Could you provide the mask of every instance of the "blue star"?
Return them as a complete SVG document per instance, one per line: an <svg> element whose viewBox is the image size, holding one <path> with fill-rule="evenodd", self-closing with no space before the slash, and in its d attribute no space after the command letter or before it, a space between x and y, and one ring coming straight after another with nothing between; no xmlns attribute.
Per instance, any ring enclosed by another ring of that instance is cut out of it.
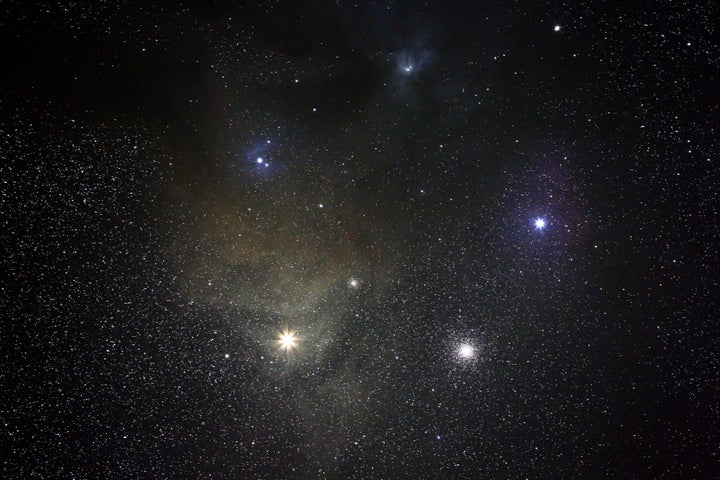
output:
<svg viewBox="0 0 720 480"><path fill-rule="evenodd" d="M266 139L252 145L251 145L245 153L245 160L251 164L255 172L269 172L273 170L276 165L274 156L275 156L277 149L275 142L268 139Z"/></svg>
<svg viewBox="0 0 720 480"><path fill-rule="evenodd" d="M423 71L431 64L435 56L434 52L425 48L421 45L416 43L415 45L410 45L398 51L392 53L395 70L401 77L415 77Z"/></svg>

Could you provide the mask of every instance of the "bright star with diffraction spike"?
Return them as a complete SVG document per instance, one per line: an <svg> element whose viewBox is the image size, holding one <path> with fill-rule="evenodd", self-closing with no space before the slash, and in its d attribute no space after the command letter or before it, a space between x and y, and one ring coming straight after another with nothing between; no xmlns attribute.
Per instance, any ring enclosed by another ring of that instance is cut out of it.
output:
<svg viewBox="0 0 720 480"><path fill-rule="evenodd" d="M297 347L297 343L299 339L294 331L291 331L286 328L283 332L280 332L276 341L280 349L288 352L293 349Z"/></svg>

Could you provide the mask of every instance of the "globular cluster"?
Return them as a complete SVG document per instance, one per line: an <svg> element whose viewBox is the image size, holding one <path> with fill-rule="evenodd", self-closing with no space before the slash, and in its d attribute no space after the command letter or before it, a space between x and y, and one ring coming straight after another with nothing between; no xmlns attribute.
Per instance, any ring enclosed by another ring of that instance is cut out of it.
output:
<svg viewBox="0 0 720 480"><path fill-rule="evenodd" d="M717 80L720 76L720 47L714 35L720 10L711 2L619 3L412 1L386 2L184 2L178 5L122 0L115 2L8 2L0 4L0 30L7 55L0 96L0 233L4 247L0 288L2 319L0 430L3 444L0 478L376 479L719 478L720 436L712 421L720 415L717 283L720 208Z"/></svg>

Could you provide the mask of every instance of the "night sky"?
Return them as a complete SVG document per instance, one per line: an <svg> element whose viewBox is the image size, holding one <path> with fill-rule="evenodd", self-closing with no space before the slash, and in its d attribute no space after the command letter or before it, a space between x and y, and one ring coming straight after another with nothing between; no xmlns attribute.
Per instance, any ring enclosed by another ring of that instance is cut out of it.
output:
<svg viewBox="0 0 720 480"><path fill-rule="evenodd" d="M720 479L720 45L717 40L720 6L711 0L650 2L554 1L200 1L173 5L120 0L108 2L1 2L0 29L4 61L0 92L1 330L0 477L10 479L680 479Z"/></svg>

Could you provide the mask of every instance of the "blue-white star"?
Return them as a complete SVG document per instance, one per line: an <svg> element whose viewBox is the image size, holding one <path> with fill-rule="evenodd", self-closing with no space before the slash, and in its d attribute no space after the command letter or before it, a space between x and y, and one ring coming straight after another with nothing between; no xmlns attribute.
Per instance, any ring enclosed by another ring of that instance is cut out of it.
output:
<svg viewBox="0 0 720 480"><path fill-rule="evenodd" d="M534 225L537 230L543 230L546 226L546 220L543 218L538 218L534 220Z"/></svg>

